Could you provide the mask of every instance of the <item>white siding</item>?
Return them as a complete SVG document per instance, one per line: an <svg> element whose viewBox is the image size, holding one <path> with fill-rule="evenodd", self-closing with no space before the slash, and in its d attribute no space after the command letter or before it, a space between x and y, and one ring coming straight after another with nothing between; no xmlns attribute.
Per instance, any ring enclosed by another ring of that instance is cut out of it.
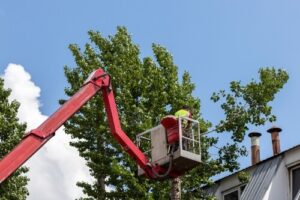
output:
<svg viewBox="0 0 300 200"><path fill-rule="evenodd" d="M236 174L229 176L225 178L221 181L220 185L217 190L215 194L215 195L217 198L217 200L223 200L223 196L224 192L225 192L234 188L242 185L238 179L237 174ZM247 170L251 175L255 169L254 167Z"/></svg>

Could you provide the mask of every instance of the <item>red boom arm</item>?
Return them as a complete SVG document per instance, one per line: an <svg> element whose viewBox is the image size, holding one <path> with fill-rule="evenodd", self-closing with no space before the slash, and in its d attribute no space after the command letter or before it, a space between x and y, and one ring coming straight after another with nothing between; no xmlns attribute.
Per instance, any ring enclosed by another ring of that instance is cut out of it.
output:
<svg viewBox="0 0 300 200"><path fill-rule="evenodd" d="M147 157L143 153L122 130L120 123L117 109L113 92L111 87L109 75L105 73L101 68L92 73L80 90L37 128L27 133L19 144L8 154L0 161L0 184L5 180L36 152L50 139L55 135L55 131L60 127L71 117L90 99L98 92L102 90L103 99L104 101L110 128L113 136L122 146L125 151L133 158L146 173L149 178L156 178L153 169L156 173L165 171L162 168L149 166Z"/></svg>

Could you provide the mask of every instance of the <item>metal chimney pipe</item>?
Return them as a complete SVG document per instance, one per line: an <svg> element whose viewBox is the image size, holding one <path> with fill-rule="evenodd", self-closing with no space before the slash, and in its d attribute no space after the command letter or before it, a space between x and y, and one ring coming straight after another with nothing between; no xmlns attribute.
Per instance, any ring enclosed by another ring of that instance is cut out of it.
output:
<svg viewBox="0 0 300 200"><path fill-rule="evenodd" d="M274 126L267 130L267 133L268 131L271 135L272 141L273 155L276 155L280 153L281 151L280 147L280 143L279 134L282 130L281 128Z"/></svg>
<svg viewBox="0 0 300 200"><path fill-rule="evenodd" d="M252 165L255 165L256 163L260 162L260 151L259 138L261 135L261 133L256 132L252 132L248 135L251 139L251 157Z"/></svg>

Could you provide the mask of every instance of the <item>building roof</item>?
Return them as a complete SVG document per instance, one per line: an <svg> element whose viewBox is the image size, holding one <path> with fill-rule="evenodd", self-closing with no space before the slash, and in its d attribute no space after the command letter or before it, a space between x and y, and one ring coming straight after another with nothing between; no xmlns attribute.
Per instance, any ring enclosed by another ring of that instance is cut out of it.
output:
<svg viewBox="0 0 300 200"><path fill-rule="evenodd" d="M222 178L215 181L215 184L211 187L204 187L205 189L204 190L209 194L214 194L217 190L221 183L221 181L227 178L235 175L242 171L246 171L252 168L256 167L256 168L252 175L250 180L247 185L241 197L241 200L245 200L262 199L270 184L272 180L272 179L276 173L279 166L282 160L283 160L284 154L298 148L300 148L300 144L299 144L278 154L261 161L256 164L243 169Z"/></svg>
<svg viewBox="0 0 300 200"><path fill-rule="evenodd" d="M254 165L252 165L240 170L226 176L215 181L215 183L222 181L222 180L227 178L228 177L233 176L237 174L242 171L248 170L253 167L256 167L264 163L264 162L268 162L268 161L276 158L280 156L284 156L282 155L284 154L298 148L300 148L300 144L298 145L297 145L278 154L265 159L259 162Z"/></svg>
<svg viewBox="0 0 300 200"><path fill-rule="evenodd" d="M282 155L278 156L277 156L273 159L271 159L266 162L265 162L258 166L252 175L250 180L247 185L241 197L241 200L247 200L262 199L266 192L272 180L272 179L276 173L277 169L281 162L283 157Z"/></svg>

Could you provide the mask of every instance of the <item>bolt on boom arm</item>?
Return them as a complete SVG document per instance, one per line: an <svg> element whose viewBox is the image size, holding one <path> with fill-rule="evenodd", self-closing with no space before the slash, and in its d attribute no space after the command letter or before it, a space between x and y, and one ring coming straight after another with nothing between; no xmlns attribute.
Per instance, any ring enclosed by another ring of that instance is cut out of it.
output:
<svg viewBox="0 0 300 200"><path fill-rule="evenodd" d="M120 144L123 148L139 165L146 173L149 178L157 178L153 171L157 173L162 173L166 170L158 166L149 166L149 159L144 154L131 140L123 131L121 127L112 87L111 89L110 76L101 69L94 71L86 81L80 90L65 103L53 114L38 127L27 133L18 145L0 161L0 184L4 181L44 145L48 141L55 135L55 131L58 129L83 106L88 101L99 92L102 92L104 103L111 132L113 136Z"/></svg>

